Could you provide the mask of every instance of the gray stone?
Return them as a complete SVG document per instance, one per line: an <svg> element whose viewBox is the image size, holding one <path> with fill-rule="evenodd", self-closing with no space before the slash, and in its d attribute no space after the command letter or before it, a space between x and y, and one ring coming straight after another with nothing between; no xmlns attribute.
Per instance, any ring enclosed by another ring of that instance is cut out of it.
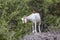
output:
<svg viewBox="0 0 60 40"><path fill-rule="evenodd" d="M60 34L48 33L34 33L33 35L33 33L29 35L25 35L22 40L60 40L60 35L59 37Z"/></svg>

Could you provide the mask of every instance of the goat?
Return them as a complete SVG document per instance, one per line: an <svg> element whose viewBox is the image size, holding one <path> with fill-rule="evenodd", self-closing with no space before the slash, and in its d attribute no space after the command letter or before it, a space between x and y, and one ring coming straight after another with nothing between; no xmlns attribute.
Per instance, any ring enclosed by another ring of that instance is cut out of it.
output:
<svg viewBox="0 0 60 40"><path fill-rule="evenodd" d="M39 32L42 32L40 31L40 25L41 25L41 18L39 13L32 13L32 14L30 14L29 16L26 16L22 18L22 21L23 23L27 23L27 21L31 21L32 22L32 31L33 33L36 32L37 33L37 23L40 23L38 24ZM35 24L33 25L33 24ZM36 25L34 26L34 25Z"/></svg>

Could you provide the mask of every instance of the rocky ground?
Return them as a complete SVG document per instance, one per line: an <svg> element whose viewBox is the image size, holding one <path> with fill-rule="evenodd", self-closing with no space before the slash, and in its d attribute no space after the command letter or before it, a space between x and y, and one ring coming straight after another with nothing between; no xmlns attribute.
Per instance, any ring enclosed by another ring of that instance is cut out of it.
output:
<svg viewBox="0 0 60 40"><path fill-rule="evenodd" d="M58 33L53 33L48 32L44 33L32 33L28 35L26 35L21 39L24 40L60 40L60 34Z"/></svg>

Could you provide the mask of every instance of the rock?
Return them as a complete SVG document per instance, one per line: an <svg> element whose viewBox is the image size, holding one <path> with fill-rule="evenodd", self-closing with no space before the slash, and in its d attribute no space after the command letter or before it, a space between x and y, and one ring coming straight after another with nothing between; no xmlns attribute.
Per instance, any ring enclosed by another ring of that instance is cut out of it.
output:
<svg viewBox="0 0 60 40"><path fill-rule="evenodd" d="M30 35L26 35L21 39L24 40L60 40L60 35L59 37L60 34L48 33L31 33Z"/></svg>

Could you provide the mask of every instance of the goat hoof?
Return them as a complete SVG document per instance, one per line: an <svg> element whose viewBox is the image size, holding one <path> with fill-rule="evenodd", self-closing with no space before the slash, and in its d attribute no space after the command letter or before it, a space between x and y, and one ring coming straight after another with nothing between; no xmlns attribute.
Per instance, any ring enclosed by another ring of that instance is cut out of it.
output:
<svg viewBox="0 0 60 40"><path fill-rule="evenodd" d="M35 32L36 33L37 33L36 29Z"/></svg>
<svg viewBox="0 0 60 40"><path fill-rule="evenodd" d="M34 31L31 32L34 33Z"/></svg>

